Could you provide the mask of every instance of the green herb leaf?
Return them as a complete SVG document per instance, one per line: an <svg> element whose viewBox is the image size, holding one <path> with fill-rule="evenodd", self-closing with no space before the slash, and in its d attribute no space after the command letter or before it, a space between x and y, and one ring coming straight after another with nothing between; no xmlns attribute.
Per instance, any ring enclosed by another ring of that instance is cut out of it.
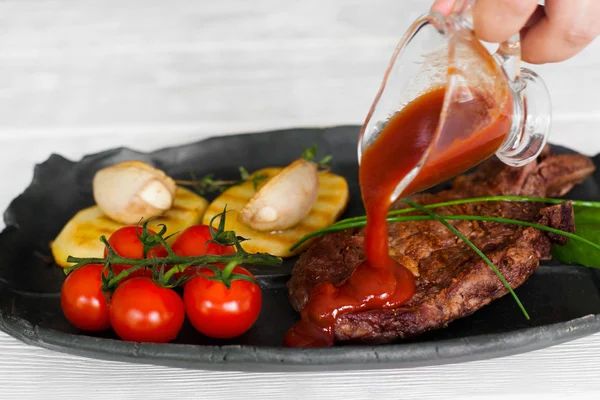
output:
<svg viewBox="0 0 600 400"><path fill-rule="evenodd" d="M329 168L329 165L333 158L333 156L331 155L327 155L321 159L318 164L318 166L320 169L324 169Z"/></svg>
<svg viewBox="0 0 600 400"><path fill-rule="evenodd" d="M323 157L320 161L316 161L316 157L318 152L318 148L316 144L311 145L313 146L304 149L301 157L308 161L314 162L320 170L329 170L330 166L330 162L332 161L333 157L332 155L327 155Z"/></svg>
<svg viewBox="0 0 600 400"><path fill-rule="evenodd" d="M240 178L245 181L249 179L250 179L250 174L245 167L241 166L239 167L240 177Z"/></svg>
<svg viewBox="0 0 600 400"><path fill-rule="evenodd" d="M552 254L553 258L568 264L578 264L589 267L600 268L600 250L593 248L579 241L569 240L565 245L553 247ZM575 234L588 240L595 243L600 243L600 209L584 207L575 207Z"/></svg>
<svg viewBox="0 0 600 400"><path fill-rule="evenodd" d="M193 173L190 173L192 180L178 180L174 181L179 185L186 186L191 186L198 194L203 196L213 192L217 192L221 193L230 188L244 183L248 181L252 182L255 189L256 190L259 184L268 178L266 175L256 173L251 175L245 167L239 166L240 180L215 180L213 174L209 174L198 180Z"/></svg>
<svg viewBox="0 0 600 400"><path fill-rule="evenodd" d="M257 191L258 189L259 184L268 179L268 176L264 174L256 173L249 178L252 181L254 190Z"/></svg>
<svg viewBox="0 0 600 400"><path fill-rule="evenodd" d="M313 146L305 148L304 149L301 157L308 161L313 161L316 157L316 156L318 149L316 144L313 144Z"/></svg>

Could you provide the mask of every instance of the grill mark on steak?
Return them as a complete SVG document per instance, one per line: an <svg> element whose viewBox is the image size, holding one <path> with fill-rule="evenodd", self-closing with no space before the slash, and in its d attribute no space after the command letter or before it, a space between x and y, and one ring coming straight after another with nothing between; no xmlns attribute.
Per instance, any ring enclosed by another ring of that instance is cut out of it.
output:
<svg viewBox="0 0 600 400"><path fill-rule="evenodd" d="M489 266L451 232L437 221L415 221L390 224L389 235L390 254L414 273L417 283L417 292L409 302L398 308L346 313L339 316L334 327L336 341L384 343L398 339L412 337L429 330L445 327L453 320L469 315L508 292ZM422 205L464 198L497 195L518 195L547 197L563 194L582 181L595 170L590 158L578 154L564 155L551 155L547 149L538 160L520 168L508 167L495 158L486 161L472 173L455 178L450 189L436 194L426 193L416 195L411 198ZM448 221L484 252L497 267L513 288L520 286L539 266L540 260L551 259L550 251L553 243L564 244L566 238L531 228L493 222L469 221ZM364 230L356 228L327 234L316 242L298 258L287 286L290 302L298 312L303 308L313 287L322 282L340 285L363 259ZM574 231L573 208L570 202L548 207L541 203L523 202L489 202L454 206L437 209L437 213L443 215L461 214L495 216L535 222L570 232Z"/></svg>

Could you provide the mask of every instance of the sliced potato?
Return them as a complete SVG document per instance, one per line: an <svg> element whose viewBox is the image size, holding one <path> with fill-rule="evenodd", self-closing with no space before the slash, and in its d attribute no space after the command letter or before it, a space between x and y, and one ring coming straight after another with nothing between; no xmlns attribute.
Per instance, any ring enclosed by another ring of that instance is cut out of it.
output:
<svg viewBox="0 0 600 400"><path fill-rule="evenodd" d="M67 267L72 264L65 261L69 255L80 257L103 257L104 246L99 239L103 234L107 239L116 230L125 225L115 221L106 216L98 206L92 206L78 212L65 226L50 246L54 258L57 264L62 267ZM178 187L176 193L174 204L162 217L155 218L149 222L148 227L156 231L160 229L158 224L165 224L167 228L167 235L183 230L189 226L201 223L202 217L208 205L207 200L185 188Z"/></svg>
<svg viewBox="0 0 600 400"><path fill-rule="evenodd" d="M238 220L239 213L256 192L252 181L228 189L210 204L205 213L203 220L203 224L209 224L211 219L223 211L226 205L228 210L225 229L235 231L237 235L251 240L242 242L242 248L251 253L267 253L281 257L290 257L300 252L310 244L309 240L293 252L289 251L290 247L305 235L328 226L335 222L341 215L346 208L349 198L349 189L346 180L341 176L331 173L321 172L319 176L319 189L316 201L309 213L300 223L293 227L284 230L269 232L261 232L253 229ZM270 179L282 170L282 168L266 168L255 172L255 174L263 174ZM217 226L219 222L219 217L213 222L213 226Z"/></svg>

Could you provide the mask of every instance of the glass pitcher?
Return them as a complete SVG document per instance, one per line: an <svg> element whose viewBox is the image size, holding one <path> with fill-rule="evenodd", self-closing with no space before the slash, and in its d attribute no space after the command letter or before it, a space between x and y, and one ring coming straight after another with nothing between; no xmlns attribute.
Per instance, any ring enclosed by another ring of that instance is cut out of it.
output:
<svg viewBox="0 0 600 400"><path fill-rule="evenodd" d="M501 44L493 55L474 34L471 12L474 0L457 1L452 13L448 16L433 12L427 13L414 22L396 47L378 93L361 130L358 146L359 162L366 148L375 141L391 118L418 97L437 88L445 88L442 110L436 131L427 150L413 170L398 185L390 201L395 202L425 167L430 171L435 170L436 163L449 147L454 146L464 150L465 157L456 157L458 163L453 176L466 171L494 154L505 163L512 166L522 166L534 160L541 152L547 140L551 122L551 106L548 91L541 78L532 71L520 66L520 37L518 33ZM465 140L488 129L500 117L507 118L505 133L493 146L481 154L467 154L469 150ZM474 118L470 118L468 126L462 126L458 135L453 126L465 109L475 99L488 105ZM410 189L414 191L423 190L437 183L434 178Z"/></svg>

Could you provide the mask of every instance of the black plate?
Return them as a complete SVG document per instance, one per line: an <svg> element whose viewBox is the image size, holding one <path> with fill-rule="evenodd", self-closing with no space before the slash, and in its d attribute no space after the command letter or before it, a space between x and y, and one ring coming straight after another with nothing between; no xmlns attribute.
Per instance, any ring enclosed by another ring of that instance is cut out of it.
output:
<svg viewBox="0 0 600 400"><path fill-rule="evenodd" d="M72 327L65 319L60 308L59 293L64 277L62 270L52 263L48 244L77 210L93 204L91 181L97 169L123 160L138 159L155 165L176 178L188 178L193 171L198 177L211 172L224 178L235 178L239 164L252 170L267 166L284 165L298 157L303 147L317 144L321 153L334 155L333 171L346 177L350 183L351 199L346 216L363 214L357 178L356 146L359 127L338 127L323 129L299 129L213 138L193 144L146 153L117 149L88 156L76 163L55 155L36 167L33 181L27 190L12 202L4 216L7 228L0 234L0 329L28 343L56 350L90 357L206 369L282 370L383 368L438 364L494 357L529 351L591 334L600 330L600 291L597 270L548 263L542 266L517 292L531 315L530 322L524 319L511 298L505 296L467 318L451 323L448 328L428 333L415 340L380 346L342 346L326 349L288 349L280 346L284 333L298 318L287 300L285 286L294 260L288 260L279 268L252 268L264 289L264 306L257 324L243 336L227 341L217 341L199 335L187 323L175 342L168 344L140 344L120 341L111 333L89 336ZM572 198L600 200L599 173L569 193Z"/></svg>

